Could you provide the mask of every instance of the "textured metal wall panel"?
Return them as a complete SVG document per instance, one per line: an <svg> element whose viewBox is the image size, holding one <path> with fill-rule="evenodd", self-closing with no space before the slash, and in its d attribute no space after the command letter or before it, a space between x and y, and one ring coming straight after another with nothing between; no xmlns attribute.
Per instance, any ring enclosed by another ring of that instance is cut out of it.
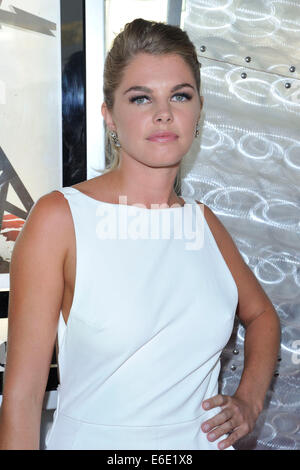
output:
<svg viewBox="0 0 300 470"><path fill-rule="evenodd" d="M205 1L187 0L184 28L196 46L201 67L202 87L204 106L201 121L202 128L201 135L184 158L182 193L205 203L216 213L229 231L245 261L254 273L275 307L280 318L282 330L281 350L277 368L266 398L264 409L253 432L236 443L236 449L300 449L300 256L300 69L300 2L257 0L246 1L214 0ZM222 356L222 371L220 377L220 393L233 394L238 386L243 367L244 327L236 320L233 334Z"/></svg>

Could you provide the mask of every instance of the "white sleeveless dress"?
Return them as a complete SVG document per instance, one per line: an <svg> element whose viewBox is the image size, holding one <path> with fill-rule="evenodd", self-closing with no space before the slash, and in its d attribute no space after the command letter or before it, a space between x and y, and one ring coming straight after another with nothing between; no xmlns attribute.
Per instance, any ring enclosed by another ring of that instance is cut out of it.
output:
<svg viewBox="0 0 300 470"><path fill-rule="evenodd" d="M46 449L97 449L113 449L218 450L217 444L225 435L213 442L208 441L207 436L201 429L201 423L218 413L222 408L205 411L201 405L204 400L218 394L218 378L220 370L220 354L231 336L238 299L237 286L203 215L201 206L189 198L185 198L185 206L156 209L109 203L97 200L72 187L59 188L68 201L74 224L76 243L76 278L73 302L66 326L60 311L58 330L58 363L60 375L57 406L51 426L46 437Z"/></svg>

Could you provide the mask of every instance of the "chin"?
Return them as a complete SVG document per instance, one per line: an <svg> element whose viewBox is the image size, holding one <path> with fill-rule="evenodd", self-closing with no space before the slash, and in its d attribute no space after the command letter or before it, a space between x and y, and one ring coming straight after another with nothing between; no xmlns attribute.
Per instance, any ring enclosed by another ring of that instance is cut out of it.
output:
<svg viewBox="0 0 300 470"><path fill-rule="evenodd" d="M157 161L153 161L153 159L149 162L147 163L145 162L148 166L153 167L160 168L164 168L169 167L167 168L177 167L179 166L182 160L182 158L178 159L180 160L175 160L173 159L169 161L166 159L158 158Z"/></svg>
<svg viewBox="0 0 300 470"><path fill-rule="evenodd" d="M145 152L145 149L140 149L140 151L135 149L134 153L131 154L126 152L129 157L140 163L150 167L158 168L162 167L166 167L179 166L185 154L181 151L179 152L177 151L175 155L170 153L170 151L166 152L149 152ZM139 155L143 155L143 159L139 159Z"/></svg>

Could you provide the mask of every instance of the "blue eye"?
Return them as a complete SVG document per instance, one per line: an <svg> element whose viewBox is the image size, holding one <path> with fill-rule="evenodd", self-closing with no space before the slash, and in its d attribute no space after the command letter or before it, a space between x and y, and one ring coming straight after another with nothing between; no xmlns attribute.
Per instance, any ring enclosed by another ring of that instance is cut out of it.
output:
<svg viewBox="0 0 300 470"><path fill-rule="evenodd" d="M136 101L141 100L145 98L148 99L148 97L146 96L138 96L130 98L130 102L138 102ZM137 103L140 104L142 103Z"/></svg>
<svg viewBox="0 0 300 470"><path fill-rule="evenodd" d="M189 94L185 93L179 93L173 96L178 96L183 97L187 100L190 100L191 98L191 96ZM180 100L180 102L182 101L186 101L184 100Z"/></svg>
<svg viewBox="0 0 300 470"><path fill-rule="evenodd" d="M137 103L138 105L145 104L137 101L145 99L149 100L149 97L145 95L139 95L141 96L137 96L130 98L130 102L133 103ZM184 98L186 99L176 100L178 102L184 102L187 100L191 100L192 96L186 93L178 93L172 96L175 97L179 97Z"/></svg>

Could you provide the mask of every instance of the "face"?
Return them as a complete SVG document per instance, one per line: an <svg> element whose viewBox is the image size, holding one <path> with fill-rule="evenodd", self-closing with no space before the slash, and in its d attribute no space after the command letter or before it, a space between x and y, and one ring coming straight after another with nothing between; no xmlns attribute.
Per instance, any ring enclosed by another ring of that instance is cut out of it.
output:
<svg viewBox="0 0 300 470"><path fill-rule="evenodd" d="M173 54L158 56L139 53L126 68L122 81L115 93L115 100L113 109L110 113L103 102L102 113L109 129L117 132L121 147L121 158L132 158L141 163L153 167L163 167L179 164L182 158L188 151L195 137L196 124L199 119L202 106L196 87L196 83L190 68L180 56ZM154 134L162 131L176 134L172 139L154 138L148 138ZM147 89L139 89L135 87L142 87Z"/></svg>

